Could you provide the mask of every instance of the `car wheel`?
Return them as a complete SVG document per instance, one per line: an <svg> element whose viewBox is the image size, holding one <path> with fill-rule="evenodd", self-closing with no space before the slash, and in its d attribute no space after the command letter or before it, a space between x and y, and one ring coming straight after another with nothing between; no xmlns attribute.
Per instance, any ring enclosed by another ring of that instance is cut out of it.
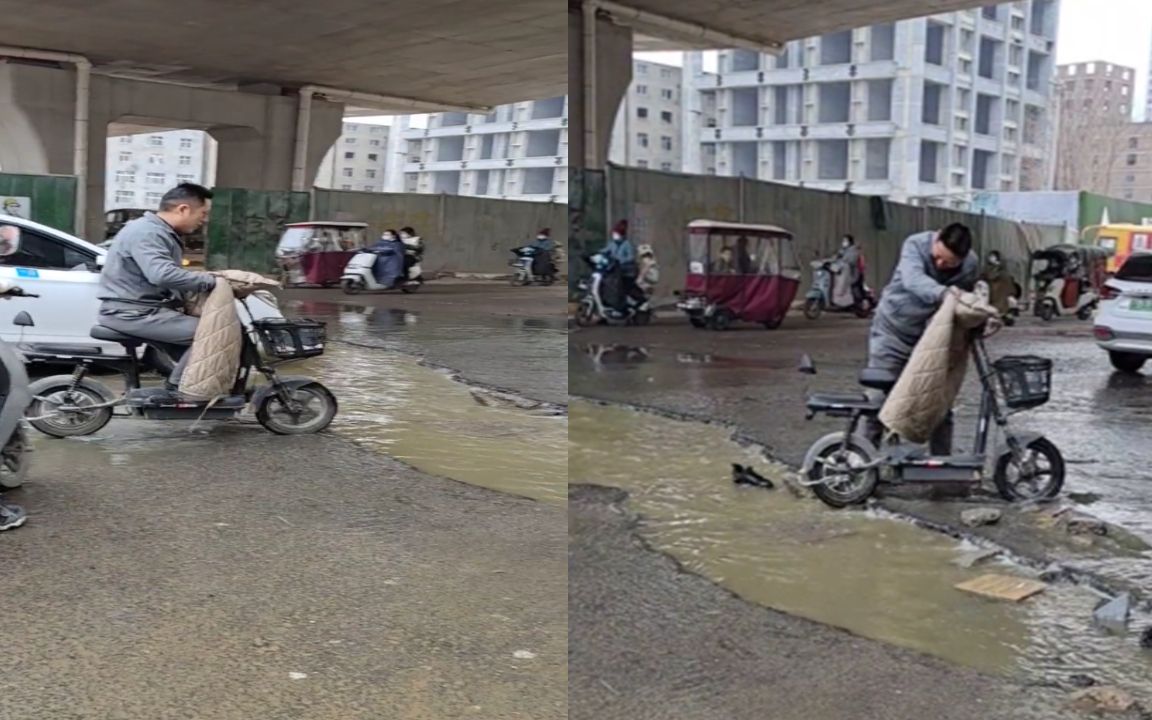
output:
<svg viewBox="0 0 1152 720"><path fill-rule="evenodd" d="M1138 355L1130 353L1114 352L1110 352L1110 362L1117 371L1128 374L1138 374L1142 369L1148 360L1147 356Z"/></svg>

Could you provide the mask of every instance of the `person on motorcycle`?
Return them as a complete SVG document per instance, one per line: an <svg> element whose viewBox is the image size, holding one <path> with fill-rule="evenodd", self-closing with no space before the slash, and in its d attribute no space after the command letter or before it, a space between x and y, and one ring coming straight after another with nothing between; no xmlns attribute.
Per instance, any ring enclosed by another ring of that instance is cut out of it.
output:
<svg viewBox="0 0 1152 720"><path fill-rule="evenodd" d="M647 300L637 284L639 268L635 246L627 236L628 230L628 221L622 219L615 224L610 240L601 251L606 257L614 261L621 276L623 292L620 294L626 303L629 298L639 305L641 305ZM617 310L624 311L623 306Z"/></svg>
<svg viewBox="0 0 1152 720"><path fill-rule="evenodd" d="M659 268L651 245L642 245L639 249L639 272L637 284L647 300L651 298L659 281Z"/></svg>
<svg viewBox="0 0 1152 720"><path fill-rule="evenodd" d="M532 270L533 275L540 277L555 275L556 267L554 260L555 243L551 238L551 228L541 228L530 247L536 250L536 255L533 259Z"/></svg>
<svg viewBox="0 0 1152 720"><path fill-rule="evenodd" d="M868 364L870 368L885 370L897 376L902 372L931 319L949 292L972 291L977 280L978 260L972 249L972 231L962 224L954 223L939 231L931 231L912 235L905 240L898 263L891 280L883 292L870 331ZM950 414L933 435L931 449L934 455L950 455L954 421ZM879 427L868 428L870 438L879 433Z"/></svg>
<svg viewBox="0 0 1152 720"><path fill-rule="evenodd" d="M187 351L194 339L199 319L181 312L185 296L213 291L217 278L209 273L186 270L183 266L183 237L199 230L208 221L213 193L205 187L191 183L183 183L168 191L162 198L159 209L127 223L116 235L107 253L100 277L101 307L98 320L99 324L121 333L164 346L179 358L166 383L166 388L174 394L189 358Z"/></svg>
<svg viewBox="0 0 1152 720"><path fill-rule="evenodd" d="M417 233L415 229L410 226L404 226L399 233L399 237L405 247L403 272L405 279L413 279L410 274L411 268L415 265L422 259L424 252L424 243L421 237Z"/></svg>
<svg viewBox="0 0 1152 720"><path fill-rule="evenodd" d="M864 296L863 266L863 256L852 234L844 234L841 243L841 248L835 257L842 265L843 271L848 273L847 281L855 303L860 303Z"/></svg>

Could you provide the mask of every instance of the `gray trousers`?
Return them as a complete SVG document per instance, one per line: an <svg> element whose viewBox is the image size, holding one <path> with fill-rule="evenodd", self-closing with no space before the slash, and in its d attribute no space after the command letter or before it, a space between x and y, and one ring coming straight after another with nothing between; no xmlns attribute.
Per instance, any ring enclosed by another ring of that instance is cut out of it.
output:
<svg viewBox="0 0 1152 720"><path fill-rule="evenodd" d="M869 337L869 352L868 367L887 370L899 376L909 360L913 348L877 329L874 324ZM930 440L930 450L933 456L950 456L952 452L954 429L954 416L950 410L939 427L935 429ZM866 437L876 442L880 440L883 430L878 419L873 418L866 423L864 429Z"/></svg>
<svg viewBox="0 0 1152 720"><path fill-rule="evenodd" d="M167 381L172 385L177 386L190 356L187 351L194 339L199 319L167 308L158 309L102 311L99 317L99 324L124 334L157 344L178 360Z"/></svg>

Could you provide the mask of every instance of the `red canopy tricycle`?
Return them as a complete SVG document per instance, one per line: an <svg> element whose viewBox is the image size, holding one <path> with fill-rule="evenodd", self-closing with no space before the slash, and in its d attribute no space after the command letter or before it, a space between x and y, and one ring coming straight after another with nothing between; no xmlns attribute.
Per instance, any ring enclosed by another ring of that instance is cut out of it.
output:
<svg viewBox="0 0 1152 720"><path fill-rule="evenodd" d="M724 331L736 320L759 323L770 329L779 327L791 307L799 288L801 273L793 245L793 234L783 228L767 225L750 225L708 220L697 220L689 223L687 247L688 271L686 285L677 307L686 313L693 326Z"/></svg>

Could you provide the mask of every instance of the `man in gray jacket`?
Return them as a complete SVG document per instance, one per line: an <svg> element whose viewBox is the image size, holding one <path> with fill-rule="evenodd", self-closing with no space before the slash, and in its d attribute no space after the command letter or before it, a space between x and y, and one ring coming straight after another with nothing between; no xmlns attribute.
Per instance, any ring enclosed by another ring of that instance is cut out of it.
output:
<svg viewBox="0 0 1152 720"><path fill-rule="evenodd" d="M898 376L907 364L913 350L947 293L973 289L978 278L978 260L972 249L972 235L969 227L956 223L941 230L915 234L905 240L898 264L891 280L883 292L871 328L869 343L869 367L889 371ZM951 414L932 439L932 453L945 456L951 453L952 419Z"/></svg>
<svg viewBox="0 0 1152 720"><path fill-rule="evenodd" d="M212 274L184 270L182 237L200 229L209 217L212 194L206 187L185 182L169 191L162 198L159 210L127 223L115 237L106 257L100 280L102 305L98 323L121 333L169 347L174 355L181 356L166 384L175 392L189 355L186 351L195 337L198 319L180 312L184 296L213 290L217 279Z"/></svg>

